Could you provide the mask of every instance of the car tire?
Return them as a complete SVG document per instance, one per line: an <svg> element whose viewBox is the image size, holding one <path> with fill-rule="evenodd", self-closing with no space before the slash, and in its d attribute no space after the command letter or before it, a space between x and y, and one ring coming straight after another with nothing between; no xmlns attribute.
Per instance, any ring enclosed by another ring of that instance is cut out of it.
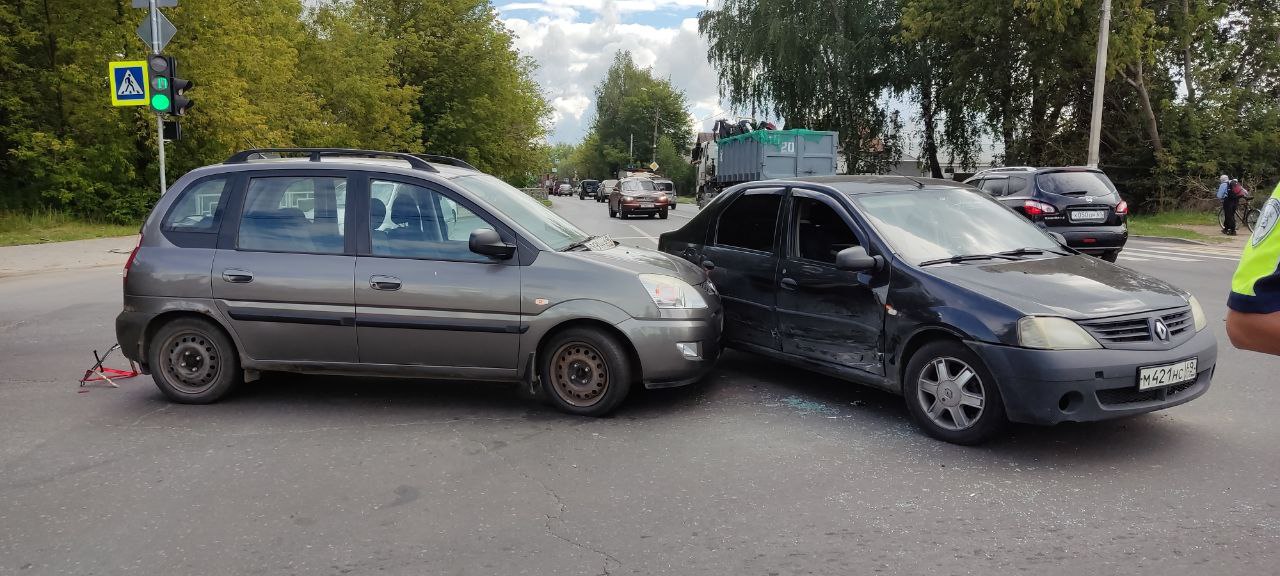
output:
<svg viewBox="0 0 1280 576"><path fill-rule="evenodd" d="M667 210L663 210L659 212L658 217L661 219L668 219L668 212Z"/></svg>
<svg viewBox="0 0 1280 576"><path fill-rule="evenodd" d="M629 393L633 376L629 353L614 336L595 328L572 328L555 335L546 343L540 356L540 377L545 397L550 404L560 410L572 414L586 416L603 416L615 410Z"/></svg>
<svg viewBox="0 0 1280 576"><path fill-rule="evenodd" d="M963 445L974 445L988 440L1001 431L1007 422L1003 401L995 379L977 354L960 342L952 340L941 340L927 344L916 352L908 363L903 384L903 391L908 410L915 421L928 435L946 442ZM933 390L928 389L931 382Z"/></svg>
<svg viewBox="0 0 1280 576"><path fill-rule="evenodd" d="M1121 251L1119 250L1115 250L1106 252L1100 255L1101 259L1108 262L1113 263L1117 262L1119 256Z"/></svg>
<svg viewBox="0 0 1280 576"><path fill-rule="evenodd" d="M150 341L148 356L154 382L164 395L171 401L184 404L207 404L215 402L232 390L242 379L237 350L232 342L220 328L208 320L183 316L162 325Z"/></svg>

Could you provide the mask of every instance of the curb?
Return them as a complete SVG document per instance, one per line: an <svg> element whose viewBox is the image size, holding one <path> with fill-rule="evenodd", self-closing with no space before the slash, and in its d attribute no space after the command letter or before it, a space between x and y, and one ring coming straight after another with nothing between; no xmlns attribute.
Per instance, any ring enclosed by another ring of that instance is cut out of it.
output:
<svg viewBox="0 0 1280 576"><path fill-rule="evenodd" d="M1206 246L1218 246L1222 244L1218 243L1211 243L1197 240L1182 238L1158 236L1132 235L1131 238L1136 238L1140 239L1172 243Z"/></svg>

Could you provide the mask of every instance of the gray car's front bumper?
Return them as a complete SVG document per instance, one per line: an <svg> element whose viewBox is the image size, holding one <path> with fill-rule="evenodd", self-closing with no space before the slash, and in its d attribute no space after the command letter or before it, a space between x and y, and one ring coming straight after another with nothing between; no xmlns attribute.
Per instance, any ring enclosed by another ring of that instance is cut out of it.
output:
<svg viewBox="0 0 1280 576"><path fill-rule="evenodd" d="M640 364L637 368L641 372L645 388L664 388L690 384L699 380L713 368L721 352L720 341L722 315L718 310L712 317L700 319L628 319L615 326L623 332L635 348ZM679 346L681 344L696 344L697 357L689 357Z"/></svg>
<svg viewBox="0 0 1280 576"><path fill-rule="evenodd" d="M1051 424L1067 421L1080 422L1101 420L1144 413L1164 409L1190 401L1207 391L1216 365L1217 341L1211 330L1202 330L1189 340L1169 350L1147 351L1102 349L1098 350L1036 350L976 342L968 343L984 360L998 382L1009 420L1017 422ZM1137 377L1139 369L1178 362L1192 358L1197 358L1197 379L1193 382L1142 391L1138 390Z"/></svg>

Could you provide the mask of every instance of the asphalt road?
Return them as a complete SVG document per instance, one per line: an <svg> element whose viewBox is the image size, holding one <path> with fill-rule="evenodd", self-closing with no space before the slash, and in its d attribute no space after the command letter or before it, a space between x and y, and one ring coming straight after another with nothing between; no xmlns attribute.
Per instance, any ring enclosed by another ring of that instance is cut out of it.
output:
<svg viewBox="0 0 1280 576"><path fill-rule="evenodd" d="M1124 264L1182 285L1199 296L1223 345L1214 389L1195 402L1160 413L1099 424L1012 428L1004 439L968 449L932 441L910 425L900 398L730 352L706 383L688 388L638 393L611 419L573 419L523 399L508 385L270 376L215 406L169 405L146 377L78 394L76 382L92 355L113 341L112 321L121 304L117 267L0 278L0 574L735 574L1274 574L1280 557L1280 360L1230 349L1222 330L1226 289L1234 262L1229 251L1135 241ZM681 225L692 211L684 205L668 220L608 220L601 204L557 197L556 209L588 230L652 248L657 233Z"/></svg>

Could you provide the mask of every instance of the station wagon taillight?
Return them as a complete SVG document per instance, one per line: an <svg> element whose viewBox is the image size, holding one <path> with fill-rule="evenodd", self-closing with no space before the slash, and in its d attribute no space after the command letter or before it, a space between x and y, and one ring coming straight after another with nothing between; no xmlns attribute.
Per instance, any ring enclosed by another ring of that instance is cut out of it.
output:
<svg viewBox="0 0 1280 576"><path fill-rule="evenodd" d="M124 266L123 277L126 280L131 267L134 263L138 252L142 243L143 237L140 233L138 241L134 248L131 252Z"/></svg>

